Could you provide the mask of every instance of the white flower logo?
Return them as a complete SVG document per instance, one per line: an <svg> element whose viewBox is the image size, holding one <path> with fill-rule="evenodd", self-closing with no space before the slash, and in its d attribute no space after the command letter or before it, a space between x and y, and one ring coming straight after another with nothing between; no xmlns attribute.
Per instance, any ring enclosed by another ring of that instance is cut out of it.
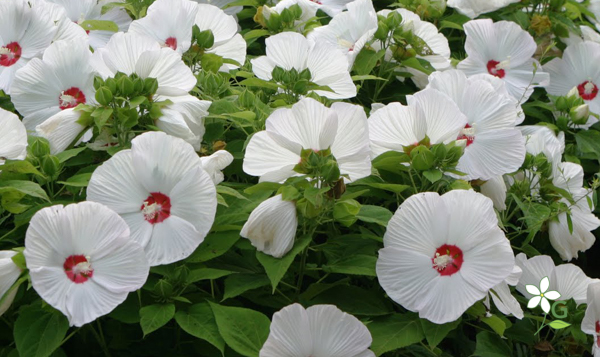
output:
<svg viewBox="0 0 600 357"><path fill-rule="evenodd" d="M559 299L561 295L556 291L547 291L549 287L549 281L548 277L544 277L540 282L539 290L535 285L526 285L526 289L530 294L534 295L529 301L527 307L531 309L541 305L542 310L546 313L550 313L550 304L548 300L554 300Z"/></svg>

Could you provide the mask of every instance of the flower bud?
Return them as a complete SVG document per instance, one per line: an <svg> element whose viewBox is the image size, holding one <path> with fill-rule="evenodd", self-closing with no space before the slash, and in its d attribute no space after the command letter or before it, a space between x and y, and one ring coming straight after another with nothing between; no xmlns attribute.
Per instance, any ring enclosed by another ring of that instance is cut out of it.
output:
<svg viewBox="0 0 600 357"><path fill-rule="evenodd" d="M571 119L574 124L583 124L587 123L588 120L590 115L590 110L588 104L583 104L573 108L572 107L569 113Z"/></svg>

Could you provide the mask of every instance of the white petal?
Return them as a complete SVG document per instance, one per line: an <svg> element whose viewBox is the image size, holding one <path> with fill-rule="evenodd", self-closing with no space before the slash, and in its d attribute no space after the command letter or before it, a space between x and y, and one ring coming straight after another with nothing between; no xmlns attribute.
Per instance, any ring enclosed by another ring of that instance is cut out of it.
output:
<svg viewBox="0 0 600 357"><path fill-rule="evenodd" d="M260 351L259 357L285 357L308 356L312 354L313 350L313 346L310 331L309 318L305 309L300 305L296 303L285 307L274 314L270 328L270 335Z"/></svg>
<svg viewBox="0 0 600 357"><path fill-rule="evenodd" d="M460 111L456 104L446 95L434 89L426 89L415 94L415 95L407 97L408 104L417 106L423 110L427 124L427 134L432 144L442 143L448 143L456 139L461 129L463 129L467 123L467 118Z"/></svg>
<svg viewBox="0 0 600 357"><path fill-rule="evenodd" d="M177 53L169 48L163 48L158 51L147 51L141 54L135 66L135 73L142 78L156 78L158 82L158 87L157 94L178 96L176 95L186 95L195 85L197 81L190 68L186 66Z"/></svg>
<svg viewBox="0 0 600 357"><path fill-rule="evenodd" d="M499 175L491 178L482 185L480 187L481 193L486 196L493 200L494 206L498 211L502 211L506 209L506 204L505 204L507 192L507 188L503 176Z"/></svg>
<svg viewBox="0 0 600 357"><path fill-rule="evenodd" d="M308 308L307 311L313 343L313 354L319 356L342 357L353 356L362 352L368 348L372 341L371 334L364 324L355 317L343 312L333 305L315 305Z"/></svg>
<svg viewBox="0 0 600 357"><path fill-rule="evenodd" d="M136 63L143 52L150 51L160 50L160 44L152 39L147 37L134 34L115 33L101 53L106 66L114 75L117 72L122 72L129 75L136 71Z"/></svg>
<svg viewBox="0 0 600 357"><path fill-rule="evenodd" d="M238 25L235 17L228 15L222 10L215 6L207 4L197 4L198 11L196 17L195 24L199 27L200 31L209 30L213 33L215 44L220 44L232 38L238 30Z"/></svg>
<svg viewBox="0 0 600 357"><path fill-rule="evenodd" d="M144 201L148 198L150 191L146 190L137 179L135 175L132 163L132 155L131 150L123 150L114 155L111 159L107 160L94 171L90 180L87 190L87 199L104 204L116 212L120 214L135 212L139 212Z"/></svg>
<svg viewBox="0 0 600 357"><path fill-rule="evenodd" d="M74 109L66 109L51 117L35 128L38 135L47 139L50 144L50 150L53 155L60 153L69 147L79 136L85 127L77 122L80 117L82 112L74 111Z"/></svg>
<svg viewBox="0 0 600 357"><path fill-rule="evenodd" d="M579 267L572 264L562 264L556 267L551 277L551 289L558 291L561 295L561 299L566 300L573 298L578 304L586 302L587 286L592 280L586 276L584 272Z"/></svg>
<svg viewBox="0 0 600 357"><path fill-rule="evenodd" d="M173 137L161 132L148 132L138 136L132 140L132 162L137 180L150 192L161 192L168 195L178 182L181 181L186 174L192 167L201 166L200 160L192 146L181 139Z"/></svg>
<svg viewBox="0 0 600 357"><path fill-rule="evenodd" d="M190 222L176 216L172 215L160 223L155 224L151 238L145 248L145 250L150 266L169 264L182 260L189 256L203 241L205 235L200 234Z"/></svg>
<svg viewBox="0 0 600 357"><path fill-rule="evenodd" d="M542 296L540 305L543 311L547 313L551 312L550 311L550 304L548 300L544 297L543 298Z"/></svg>
<svg viewBox="0 0 600 357"><path fill-rule="evenodd" d="M393 150L399 152L403 152L403 146L408 146L413 145L425 138L427 127L427 123L423 111L414 106L404 106L399 103L391 103L372 114L368 121L369 127L369 135L374 156L377 156L387 151Z"/></svg>
<svg viewBox="0 0 600 357"><path fill-rule="evenodd" d="M534 285L526 285L526 288L529 293L533 295L540 295L541 293L541 291Z"/></svg>
<svg viewBox="0 0 600 357"><path fill-rule="evenodd" d="M244 225L240 233L241 236L248 239L258 250L275 257L280 258L288 252L293 246L298 223L295 202L283 201L281 195L277 195L264 201L252 211L247 221Z"/></svg>
<svg viewBox="0 0 600 357"><path fill-rule="evenodd" d="M275 173L282 173L283 175L277 175L278 180L272 182L283 181L295 174L292 170L294 166L300 162L300 151L293 152L279 145L268 132L264 131L253 135L246 149L243 164L243 169L245 173L254 176L262 176Z"/></svg>
<svg viewBox="0 0 600 357"><path fill-rule="evenodd" d="M538 306L540 303L542 299L542 297L540 296L533 296L529 301L527 307L530 309L532 309Z"/></svg>
<svg viewBox="0 0 600 357"><path fill-rule="evenodd" d="M0 108L0 157L14 160L19 159L24 159L26 155L27 141L27 135L25 127L19 119L17 115ZM4 162L1 159L0 162Z"/></svg>
<svg viewBox="0 0 600 357"><path fill-rule="evenodd" d="M550 284L549 279L548 277L544 277L540 282L540 291L541 293L545 293L548 289Z"/></svg>
<svg viewBox="0 0 600 357"><path fill-rule="evenodd" d="M523 319L524 315L523 311L519 303L511 293L510 289L507 284L501 283L496 286L490 294L493 300L495 305L503 314L508 315L512 314L514 316L519 319Z"/></svg>
<svg viewBox="0 0 600 357"><path fill-rule="evenodd" d="M287 70L294 68L299 71L306 69L309 50L309 43L302 35L292 32L284 32L270 37L265 40L266 48L266 55L275 65Z"/></svg>

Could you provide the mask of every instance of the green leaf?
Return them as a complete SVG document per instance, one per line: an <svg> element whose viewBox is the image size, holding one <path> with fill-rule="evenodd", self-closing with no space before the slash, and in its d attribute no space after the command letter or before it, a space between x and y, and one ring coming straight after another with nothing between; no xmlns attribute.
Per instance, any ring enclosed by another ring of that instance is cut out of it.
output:
<svg viewBox="0 0 600 357"><path fill-rule="evenodd" d="M234 189L226 186L218 185L217 188L217 193L224 195L227 195L235 197L240 199L247 200L249 199L247 198Z"/></svg>
<svg viewBox="0 0 600 357"><path fill-rule="evenodd" d="M360 211L356 217L363 222L376 223L382 226L386 227L388 222L393 215L391 211L383 207L371 205L362 205Z"/></svg>
<svg viewBox="0 0 600 357"><path fill-rule="evenodd" d="M421 326L428 344L432 348L436 347L446 336L460 324L461 318L453 322L448 323L444 324L436 324L429 321L425 319L421 319Z"/></svg>
<svg viewBox="0 0 600 357"><path fill-rule="evenodd" d="M433 68L429 62L423 59L415 57L413 57L402 61L402 65L415 69L428 75L432 73L432 72L436 70Z"/></svg>
<svg viewBox="0 0 600 357"><path fill-rule="evenodd" d="M119 29L116 23L112 21L102 20L86 20L79 24L84 30L89 31L96 31L94 30L103 31L118 32Z"/></svg>
<svg viewBox="0 0 600 357"><path fill-rule="evenodd" d="M376 319L369 323L367 326L372 335L373 341L370 348L378 357L384 353L395 350L420 342L424 337L424 335L418 315L413 313L397 314Z"/></svg>
<svg viewBox="0 0 600 357"><path fill-rule="evenodd" d="M39 171L35 168L31 162L24 160L8 160L2 165L0 165L0 172L10 173L14 173L19 174L17 173L28 174L34 174L43 177L44 175Z"/></svg>
<svg viewBox="0 0 600 357"><path fill-rule="evenodd" d="M482 357L505 357L512 356L512 351L510 347L505 343L499 335L490 332L484 331L477 334L476 339L476 349L474 355Z"/></svg>
<svg viewBox="0 0 600 357"><path fill-rule="evenodd" d="M66 334L69 327L69 323L63 315L56 311L51 312L34 305L22 308L14 326L14 339L20 357L46 357L51 355L60 345Z"/></svg>
<svg viewBox="0 0 600 357"><path fill-rule="evenodd" d="M239 231L224 231L222 232L216 232L209 234L198 248L186 260L186 262L195 263L208 261L221 255L228 251L230 247L240 239Z"/></svg>
<svg viewBox="0 0 600 357"><path fill-rule="evenodd" d="M190 306L186 311L178 311L175 315L175 320L184 331L195 337L205 340L220 350L222 355L224 355L225 343L219 332L211 307L207 301Z"/></svg>
<svg viewBox="0 0 600 357"><path fill-rule="evenodd" d="M51 201L50 200L45 191L36 183L30 181L14 180L7 180L9 181L0 182L0 195L7 193L14 192L19 192L26 195L33 197L40 198L47 201Z"/></svg>
<svg viewBox="0 0 600 357"><path fill-rule="evenodd" d="M377 259L375 256L361 254L358 254L346 257L329 265L323 265L322 270L329 273L339 273L353 275L376 276L376 272L375 268Z"/></svg>
<svg viewBox="0 0 600 357"><path fill-rule="evenodd" d="M211 53L204 53L201 58L201 63L202 69L216 73L217 73L222 66L223 64L223 59L221 56Z"/></svg>
<svg viewBox="0 0 600 357"><path fill-rule="evenodd" d="M411 187L407 185L396 184L382 183L367 183L357 182L356 185L361 185L371 187L388 191L393 192L399 194L403 192L407 189Z"/></svg>
<svg viewBox="0 0 600 357"><path fill-rule="evenodd" d="M247 291L261 287L269 284L270 282L269 278L265 275L259 274L236 274L227 277L224 282L225 288L224 295L222 301L242 294Z"/></svg>
<svg viewBox="0 0 600 357"><path fill-rule="evenodd" d="M236 272L228 270L215 269L211 268L203 268L191 270L188 274L186 281L187 284L191 284L198 281L207 280L212 280L216 279L236 273Z"/></svg>
<svg viewBox="0 0 600 357"><path fill-rule="evenodd" d="M432 183L434 183L438 181L443 177L443 173L439 170L435 169L430 169L432 170L425 171L423 172L423 176Z"/></svg>
<svg viewBox="0 0 600 357"><path fill-rule="evenodd" d="M243 37L246 41L252 40L257 38L267 36L269 35L269 31L268 30L260 29L255 29L257 30L252 30L244 34Z"/></svg>
<svg viewBox="0 0 600 357"><path fill-rule="evenodd" d="M337 306L342 310L353 315L374 316L382 316L392 313L393 309L389 299L385 299L382 293L370 290L366 290L355 286L347 285L340 285L330 289L326 289L321 292L313 293L314 296L307 303L308 305L325 304L333 304ZM319 286L316 286L312 289L316 289Z"/></svg>
<svg viewBox="0 0 600 357"><path fill-rule="evenodd" d="M578 149L583 153L588 154L592 154L596 159L600 159L600 132L595 130L589 129L591 130L581 130L576 133L576 140Z"/></svg>
<svg viewBox="0 0 600 357"><path fill-rule="evenodd" d="M387 81L387 79L379 77L372 75L356 75L351 77L353 81L357 81L372 80L380 80Z"/></svg>
<svg viewBox="0 0 600 357"><path fill-rule="evenodd" d="M248 78L239 83L241 84L239 85L250 87L256 87L269 89L273 90L277 90L279 89L279 85L275 83L267 81L257 78Z"/></svg>
<svg viewBox="0 0 600 357"><path fill-rule="evenodd" d="M217 325L220 334L228 346L241 355L249 357L258 357L261 349L269 334L270 322L268 318L262 313L249 309L243 308L222 306L214 303L210 303Z"/></svg>
<svg viewBox="0 0 600 357"><path fill-rule="evenodd" d="M276 258L258 251L256 252L256 256L261 265L263 266L272 286L272 292L274 293L277 286L291 265L297 255L307 247L311 241L311 236L303 236L305 237L298 238L295 243L293 248L285 255L281 258Z"/></svg>
<svg viewBox="0 0 600 357"><path fill-rule="evenodd" d="M493 316L485 316L481 318L482 323L483 322L492 328L498 335L503 336L507 326L505 322L500 318L496 315L491 315Z"/></svg>
<svg viewBox="0 0 600 357"><path fill-rule="evenodd" d="M385 54L385 50L380 50L376 52L372 50L368 49L363 49L357 56L355 61L353 65L353 71L358 75L369 75L376 65L377 65L378 61L382 59Z"/></svg>
<svg viewBox="0 0 600 357"><path fill-rule="evenodd" d="M175 305L171 303L167 304L157 304L146 306L140 309L140 324L142 329L145 336L163 326L167 323L174 317L175 313Z"/></svg>
<svg viewBox="0 0 600 357"><path fill-rule="evenodd" d="M85 173L81 174L75 175L67 179L67 181L57 181L57 183L64 184L62 185L73 187L87 187L91 178L92 174L93 173Z"/></svg>
<svg viewBox="0 0 600 357"><path fill-rule="evenodd" d="M561 320L554 320L548 325L554 329L562 329L567 327L571 325L571 324Z"/></svg>
<svg viewBox="0 0 600 357"><path fill-rule="evenodd" d="M86 147L79 147L81 148L76 148L64 151L56 155L55 155L59 160L60 164L65 162L71 158L76 156L80 153L86 149Z"/></svg>

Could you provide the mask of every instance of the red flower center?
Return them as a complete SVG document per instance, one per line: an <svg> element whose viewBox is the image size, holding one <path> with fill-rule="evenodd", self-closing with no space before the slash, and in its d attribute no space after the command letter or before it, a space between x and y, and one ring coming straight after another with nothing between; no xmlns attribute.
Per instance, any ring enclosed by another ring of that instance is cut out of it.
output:
<svg viewBox="0 0 600 357"><path fill-rule="evenodd" d="M320 5L322 5L322 2L318 0L309 0Z"/></svg>
<svg viewBox="0 0 600 357"><path fill-rule="evenodd" d="M589 81L586 81L578 85L578 91L581 98L585 100L591 100L595 98L597 96L598 92L598 88L594 83Z"/></svg>
<svg viewBox="0 0 600 357"><path fill-rule="evenodd" d="M596 343L599 348L600 346L600 321L596 321L596 326L595 324L596 333L599 335L596 338Z"/></svg>
<svg viewBox="0 0 600 357"><path fill-rule="evenodd" d="M72 255L65 259L63 266L64 270L68 278L76 284L80 284L85 282L92 277L94 271L89 260L89 257L82 255Z"/></svg>
<svg viewBox="0 0 600 357"><path fill-rule="evenodd" d="M470 145L474 142L475 138L475 133L473 128L468 124L466 124L464 129L462 130L461 131L457 139L458 140L466 140L466 146Z"/></svg>
<svg viewBox="0 0 600 357"><path fill-rule="evenodd" d="M76 107L77 105L82 103L86 103L86 98L83 92L79 88L75 87L72 87L64 91L63 91L59 97L59 106L61 110L72 108Z"/></svg>
<svg viewBox="0 0 600 357"><path fill-rule="evenodd" d="M0 66L8 67L14 64L21 58L22 50L21 46L16 42L12 42L0 48Z"/></svg>
<svg viewBox="0 0 600 357"><path fill-rule="evenodd" d="M170 49L176 50L177 48L177 39L173 37L168 37L170 38L166 39L165 44L166 46L172 48Z"/></svg>
<svg viewBox="0 0 600 357"><path fill-rule="evenodd" d="M437 270L440 275L445 276L450 276L454 274L459 271L461 267L464 260L463 254L461 249L458 246L445 244L437 248L435 255L432 259L432 264L433 269Z"/></svg>
<svg viewBox="0 0 600 357"><path fill-rule="evenodd" d="M152 224L161 223L170 216L171 203L169 197L159 192L154 192L142 203L141 210L145 219Z"/></svg>
<svg viewBox="0 0 600 357"><path fill-rule="evenodd" d="M487 68L489 73L494 76L501 78L505 77L505 70L500 66L499 68L500 62L494 60L490 60L487 64Z"/></svg>

